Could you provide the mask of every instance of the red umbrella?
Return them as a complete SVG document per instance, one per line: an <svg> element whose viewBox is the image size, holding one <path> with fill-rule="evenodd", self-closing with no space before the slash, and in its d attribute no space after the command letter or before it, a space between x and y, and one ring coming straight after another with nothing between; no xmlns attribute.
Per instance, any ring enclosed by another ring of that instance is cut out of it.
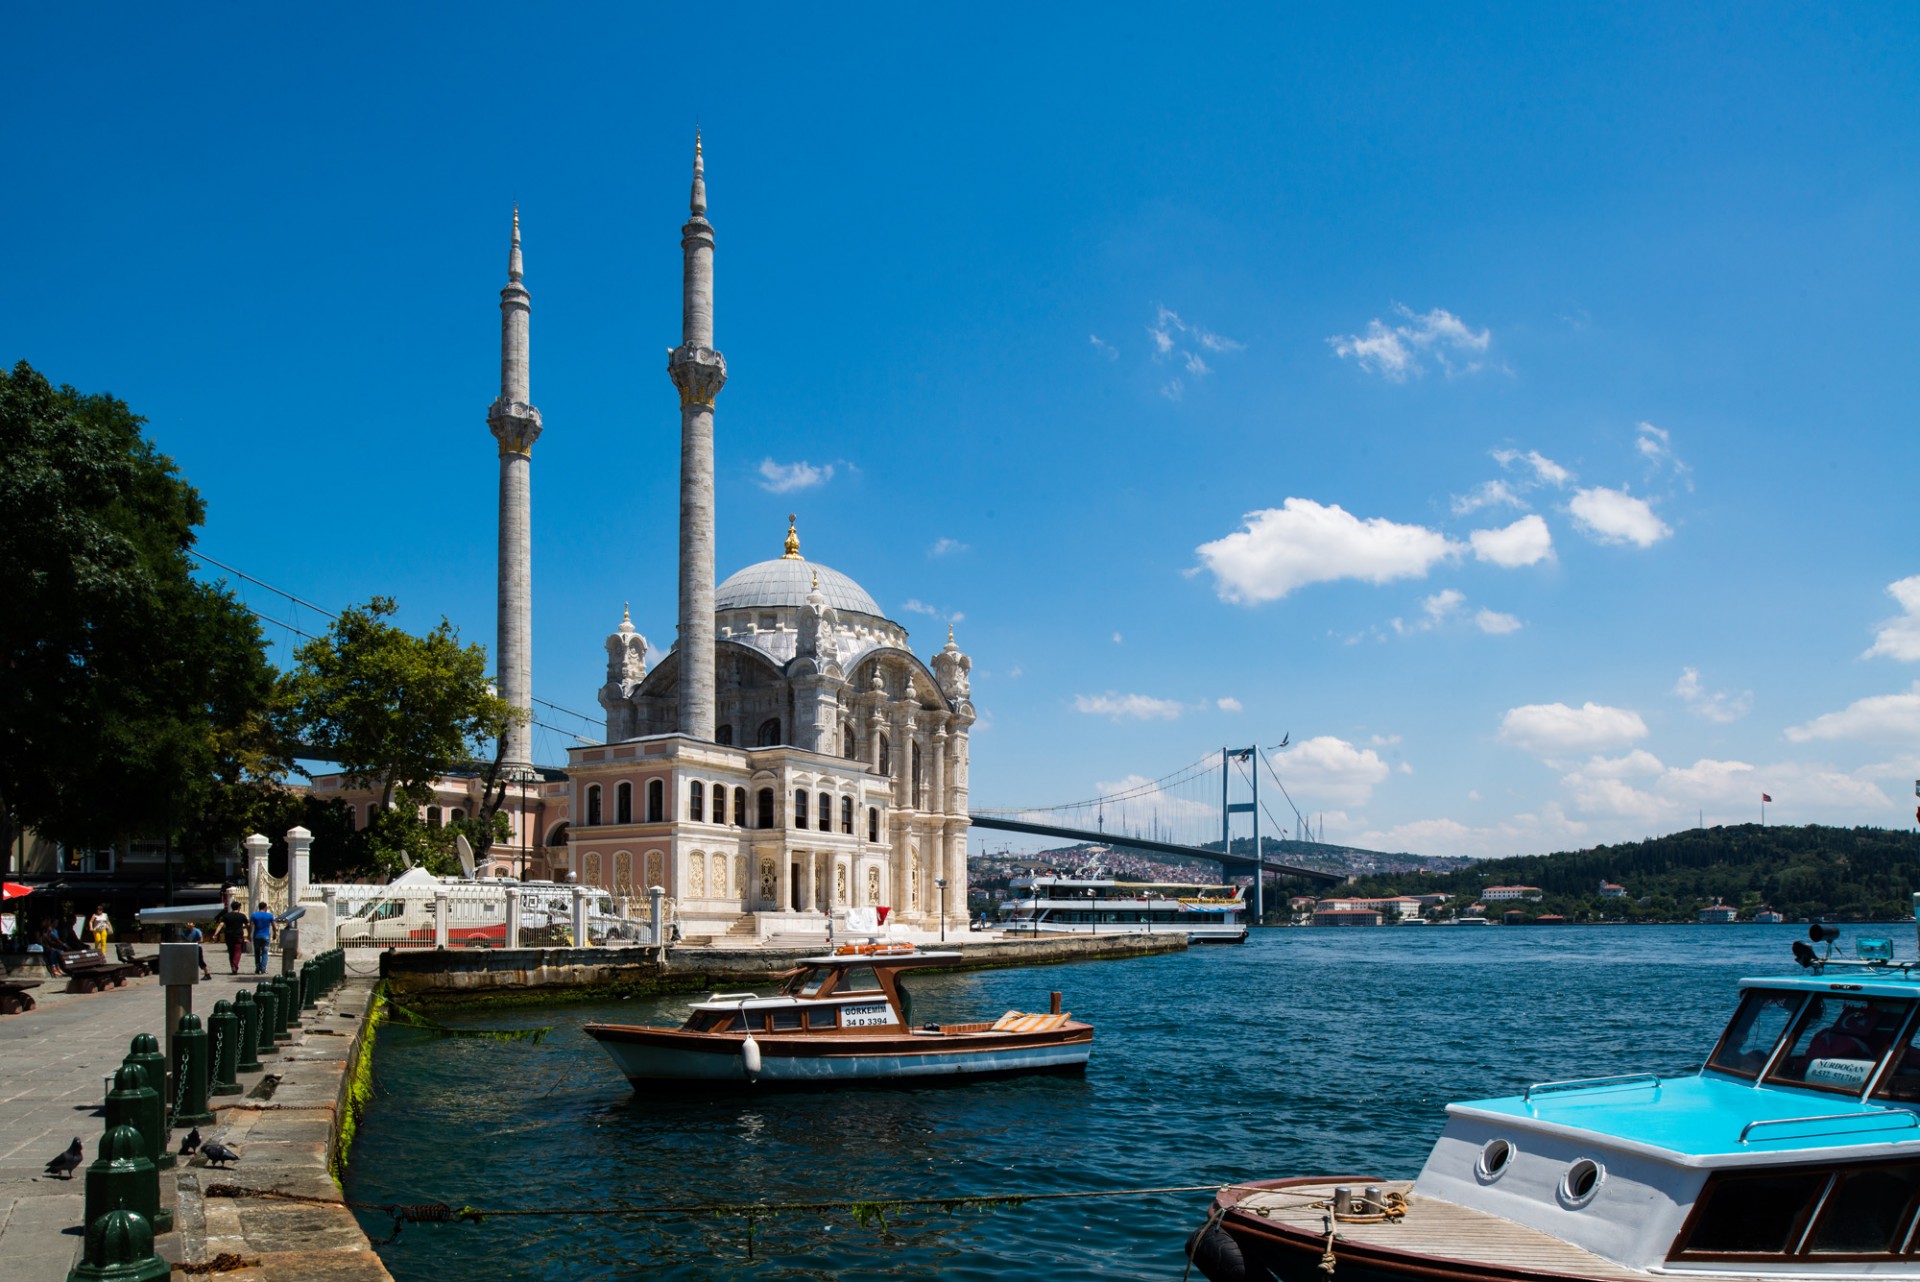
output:
<svg viewBox="0 0 1920 1282"><path fill-rule="evenodd" d="M0 886L0 900L15 898L31 894L34 888L11 882L2 882Z"/></svg>

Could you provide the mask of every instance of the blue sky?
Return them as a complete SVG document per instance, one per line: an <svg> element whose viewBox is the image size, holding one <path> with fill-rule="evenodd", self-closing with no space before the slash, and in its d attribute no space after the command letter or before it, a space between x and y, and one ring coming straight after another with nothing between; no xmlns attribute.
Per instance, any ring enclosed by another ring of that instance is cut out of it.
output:
<svg viewBox="0 0 1920 1282"><path fill-rule="evenodd" d="M1164 7L560 8L473 5L284 10L38 7L12 15L0 86L15 181L0 213L10 261L0 357L129 401L210 502L205 553L329 608L389 593L415 627L449 616L469 639L492 643L496 457L489 431L509 206L521 203L533 330L536 693L589 714L623 601L659 655L673 640L677 407L663 355L678 339L679 241L694 120L704 128L717 256L717 338L732 372L717 412L720 573L776 554L792 510L807 554L860 580L930 655L950 618L975 663L974 802L995 807L1065 802L1164 774L1225 743L1278 743L1281 778L1332 839L1439 855L1531 852L1754 818L1765 790L1771 822L1907 823L1920 758L1920 553L1908 476L1915 435L1920 20L1907 8L1371 6L1344 14L1219 5L1173 18ZM248 587L261 611L314 632L320 617ZM538 755L558 762L569 737L543 729Z"/></svg>

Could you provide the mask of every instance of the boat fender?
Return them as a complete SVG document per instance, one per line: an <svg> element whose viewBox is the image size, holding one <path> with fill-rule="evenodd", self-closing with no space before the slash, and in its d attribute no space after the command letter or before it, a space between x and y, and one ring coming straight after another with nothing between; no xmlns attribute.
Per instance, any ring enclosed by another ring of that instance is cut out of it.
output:
<svg viewBox="0 0 1920 1282"><path fill-rule="evenodd" d="M750 1082L756 1080L762 1068L762 1057L761 1050L754 1038L750 1035L743 1040L741 1047L741 1056L744 1072Z"/></svg>
<svg viewBox="0 0 1920 1282"><path fill-rule="evenodd" d="M1261 1263L1247 1259L1239 1245L1216 1220L1212 1220L1191 1235L1186 1244L1186 1253L1192 1264L1211 1282L1273 1282L1272 1275Z"/></svg>

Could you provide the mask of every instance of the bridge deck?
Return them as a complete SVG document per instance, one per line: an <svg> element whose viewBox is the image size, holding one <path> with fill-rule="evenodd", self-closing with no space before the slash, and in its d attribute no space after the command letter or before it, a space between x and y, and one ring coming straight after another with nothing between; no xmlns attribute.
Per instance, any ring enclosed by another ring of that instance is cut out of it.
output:
<svg viewBox="0 0 1920 1282"><path fill-rule="evenodd" d="M1287 865L1249 855L1234 855L1206 849L1112 833L1036 823L994 815L972 814L970 818L972 827L1067 839L1071 841L1097 843L1123 848L1213 861L1235 871L1250 871L1257 865L1268 873L1307 879L1330 885L1345 881L1344 875L1326 870Z"/></svg>

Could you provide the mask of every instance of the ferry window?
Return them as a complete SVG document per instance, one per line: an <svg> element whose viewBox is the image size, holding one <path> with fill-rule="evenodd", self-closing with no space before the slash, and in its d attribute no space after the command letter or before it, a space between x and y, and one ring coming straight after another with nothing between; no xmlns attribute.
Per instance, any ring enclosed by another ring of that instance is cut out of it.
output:
<svg viewBox="0 0 1920 1282"><path fill-rule="evenodd" d="M802 1025L802 1012L796 1007L775 1008L771 1013L770 1031L788 1031L799 1030Z"/></svg>
<svg viewBox="0 0 1920 1282"><path fill-rule="evenodd" d="M841 829L844 834L853 835L853 801L849 795L841 798Z"/></svg>
<svg viewBox="0 0 1920 1282"><path fill-rule="evenodd" d="M746 826L747 818L747 796L745 788L735 788L733 794L733 823L737 826Z"/></svg>
<svg viewBox="0 0 1920 1282"><path fill-rule="evenodd" d="M1683 1245L1674 1254L1783 1254L1796 1244L1813 1200L1824 1190L1830 1177L1825 1171L1792 1171L1755 1176L1715 1176L1710 1180Z"/></svg>
<svg viewBox="0 0 1920 1282"><path fill-rule="evenodd" d="M623 782L618 785L616 793L616 823L625 824L632 822L632 786L630 782Z"/></svg>
<svg viewBox="0 0 1920 1282"><path fill-rule="evenodd" d="M648 781L647 794L648 823L659 823L665 821L664 806L664 781L658 778Z"/></svg>
<svg viewBox="0 0 1920 1282"><path fill-rule="evenodd" d="M819 831L828 832L832 831L832 799L830 794L823 792L818 794L817 819L817 826Z"/></svg>
<svg viewBox="0 0 1920 1282"><path fill-rule="evenodd" d="M801 789L796 791L794 799L794 820L795 826L804 829L808 826L808 814L809 794L807 790Z"/></svg>
<svg viewBox="0 0 1920 1282"><path fill-rule="evenodd" d="M836 993L880 991L880 985L873 967L863 965L847 967L840 982L835 989Z"/></svg>
<svg viewBox="0 0 1920 1282"><path fill-rule="evenodd" d="M704 798L705 784L699 781L692 781L689 786L688 817L691 822L704 822Z"/></svg>
<svg viewBox="0 0 1920 1282"><path fill-rule="evenodd" d="M1812 1254L1887 1254L1899 1248L1916 1193L1920 1191L1920 1167L1906 1165L1850 1171L1840 1176L1805 1249Z"/></svg>
<svg viewBox="0 0 1920 1282"><path fill-rule="evenodd" d="M1864 1089L1876 1064L1886 1052L1905 1015L1908 1004L1820 994L1809 999L1791 1035L1791 1041L1767 1081L1856 1095Z"/></svg>
<svg viewBox="0 0 1920 1282"><path fill-rule="evenodd" d="M1711 1068L1749 1078L1757 1077L1802 1001L1800 993L1760 990L1748 990L1709 1061Z"/></svg>

